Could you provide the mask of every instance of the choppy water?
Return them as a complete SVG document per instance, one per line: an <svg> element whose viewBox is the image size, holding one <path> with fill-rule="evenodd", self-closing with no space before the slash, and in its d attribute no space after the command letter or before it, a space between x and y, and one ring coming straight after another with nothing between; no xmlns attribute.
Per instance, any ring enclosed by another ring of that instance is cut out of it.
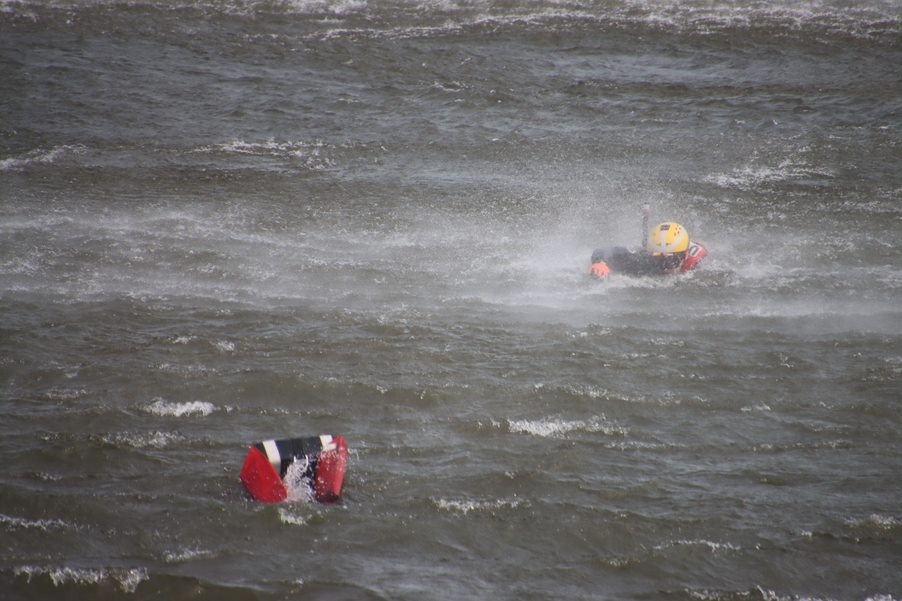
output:
<svg viewBox="0 0 902 601"><path fill-rule="evenodd" d="M892 0L767 2L352 0L4 1L0 7L0 586L3 599L717 599L902 600L902 385L902 152L900 146L902 5ZM342 433L352 449L342 504L260 506L247 500L237 476L248 446L262 438ZM593 247L639 242L639 206L648 201L659 218L680 220L711 252L700 270L681 279L588 281L585 274Z"/></svg>

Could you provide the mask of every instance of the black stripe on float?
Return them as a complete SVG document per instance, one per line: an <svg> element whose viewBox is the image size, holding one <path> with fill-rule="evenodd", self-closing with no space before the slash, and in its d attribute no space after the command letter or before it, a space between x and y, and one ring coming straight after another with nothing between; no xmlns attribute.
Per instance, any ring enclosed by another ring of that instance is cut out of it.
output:
<svg viewBox="0 0 902 601"><path fill-rule="evenodd" d="M322 450L323 445L319 437L304 437L306 438L284 439L274 441L281 457L281 462L278 470L280 477L284 477L289 466L296 460L305 462L307 466L306 475L311 478L314 476L316 462Z"/></svg>

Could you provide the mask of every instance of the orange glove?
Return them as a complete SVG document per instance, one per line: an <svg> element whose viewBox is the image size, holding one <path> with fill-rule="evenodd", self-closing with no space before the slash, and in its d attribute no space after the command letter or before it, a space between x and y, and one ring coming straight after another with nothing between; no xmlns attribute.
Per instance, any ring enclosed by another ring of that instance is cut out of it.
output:
<svg viewBox="0 0 902 601"><path fill-rule="evenodd" d="M610 275L611 271L607 264L602 261L591 264L589 271L589 276L599 279L602 279Z"/></svg>

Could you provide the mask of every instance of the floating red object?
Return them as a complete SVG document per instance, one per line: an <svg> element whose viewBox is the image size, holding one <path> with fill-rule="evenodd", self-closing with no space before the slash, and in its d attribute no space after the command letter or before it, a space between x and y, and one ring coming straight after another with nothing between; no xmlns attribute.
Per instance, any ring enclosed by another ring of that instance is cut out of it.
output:
<svg viewBox="0 0 902 601"><path fill-rule="evenodd" d="M303 479L308 482L317 502L334 502L340 498L348 457L347 444L342 436L321 435L322 436L263 441L255 444L250 448L241 471L241 481L253 499L265 503L276 503L288 499L288 490L285 479L290 467L298 462L303 471Z"/></svg>

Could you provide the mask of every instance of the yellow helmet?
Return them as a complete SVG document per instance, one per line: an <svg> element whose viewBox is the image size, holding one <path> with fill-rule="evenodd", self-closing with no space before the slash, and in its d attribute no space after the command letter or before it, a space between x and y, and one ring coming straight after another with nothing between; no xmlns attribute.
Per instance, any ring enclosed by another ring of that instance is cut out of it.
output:
<svg viewBox="0 0 902 601"><path fill-rule="evenodd" d="M689 236L687 231L681 225L674 222L668 222L657 225L653 228L649 234L646 247L647 251L655 255L679 253L685 252L689 245Z"/></svg>

